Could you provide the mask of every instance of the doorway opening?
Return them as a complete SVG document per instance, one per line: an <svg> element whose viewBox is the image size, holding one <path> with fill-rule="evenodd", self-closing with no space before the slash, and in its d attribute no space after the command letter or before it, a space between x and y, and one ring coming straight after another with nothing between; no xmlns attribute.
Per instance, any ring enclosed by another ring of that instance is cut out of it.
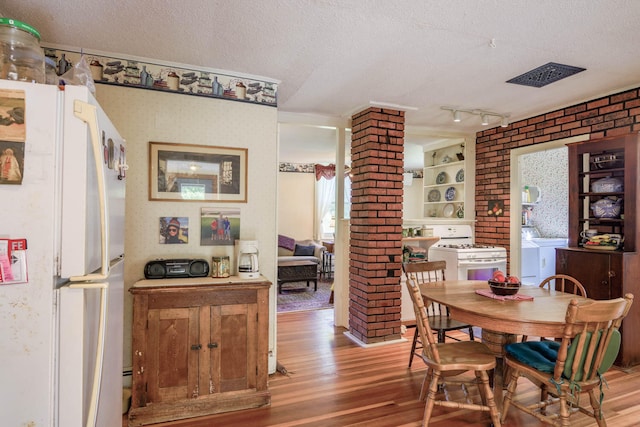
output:
<svg viewBox="0 0 640 427"><path fill-rule="evenodd" d="M545 259L541 261L539 248L549 248L543 244L532 246L525 241L523 249L523 236L530 226L540 232L540 237L559 240L568 237L568 179L567 144L589 139L589 134L575 137L562 139L515 149L511 151L510 199L512 208L510 214L510 258L509 262L511 273L520 277L530 271L544 272L533 275L531 280L539 282L545 277L538 277L553 268L549 263L553 257L553 248L543 250ZM525 186L533 186L540 193L535 203L530 203L525 200ZM538 257L527 257L527 261L536 265L523 265L523 251L529 251L534 248Z"/></svg>

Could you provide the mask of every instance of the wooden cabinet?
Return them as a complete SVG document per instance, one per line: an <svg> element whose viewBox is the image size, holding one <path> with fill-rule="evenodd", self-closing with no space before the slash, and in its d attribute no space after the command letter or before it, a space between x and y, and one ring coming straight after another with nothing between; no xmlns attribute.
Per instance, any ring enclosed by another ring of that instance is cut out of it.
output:
<svg viewBox="0 0 640 427"><path fill-rule="evenodd" d="M271 404L268 388L268 306L270 282L263 280L243 281L236 279L190 278L186 279L145 280L136 283L131 290L133 297L133 329L132 333L133 367L132 401L129 413L129 426L137 426L242 409L259 407Z"/></svg>
<svg viewBox="0 0 640 427"><path fill-rule="evenodd" d="M423 187L423 217L463 219L465 210L465 178L466 166L464 154L464 144L456 144L425 151L424 156Z"/></svg>
<svg viewBox="0 0 640 427"><path fill-rule="evenodd" d="M591 251L577 248L558 248L556 252L556 273L568 274L579 280L585 287L588 297L600 300L616 298L623 296L622 280L624 273L623 265L627 262L623 253L615 253Z"/></svg>
<svg viewBox="0 0 640 427"><path fill-rule="evenodd" d="M556 273L572 275L583 284L590 299L608 299L621 297L628 292L640 299L640 254L636 246L640 240L638 234L640 230L637 213L640 208L640 198L636 197L640 149L638 134L630 134L569 144L569 247L556 249ZM616 363L622 366L630 366L640 363L640 344L633 333L640 327L640 313L637 300L622 325L622 347ZM596 248L585 245L580 233L588 229L595 229L600 234L619 234L625 239L618 249L604 247ZM619 205L619 214L609 214L593 208L601 200ZM592 184L606 178L612 178L623 184L622 188L598 188Z"/></svg>

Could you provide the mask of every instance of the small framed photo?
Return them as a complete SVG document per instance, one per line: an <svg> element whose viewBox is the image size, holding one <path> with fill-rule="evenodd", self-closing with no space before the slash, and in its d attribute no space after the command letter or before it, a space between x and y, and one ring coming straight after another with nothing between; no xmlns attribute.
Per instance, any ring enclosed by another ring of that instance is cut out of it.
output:
<svg viewBox="0 0 640 427"><path fill-rule="evenodd" d="M161 217L159 221L159 243L164 244L184 244L189 242L189 221L188 217Z"/></svg>
<svg viewBox="0 0 640 427"><path fill-rule="evenodd" d="M0 89L0 140L4 141L19 142L26 142L25 92L22 90L10 90Z"/></svg>
<svg viewBox="0 0 640 427"><path fill-rule="evenodd" d="M235 242L240 236L240 209L201 208L201 220L200 224L201 236L201 246L233 246Z"/></svg>
<svg viewBox="0 0 640 427"><path fill-rule="evenodd" d="M247 149L170 143L150 142L149 147L149 200L188 201L247 202Z"/></svg>
<svg viewBox="0 0 640 427"><path fill-rule="evenodd" d="M23 178L25 154L25 142L12 142L0 141L0 184L4 184L21 185Z"/></svg>

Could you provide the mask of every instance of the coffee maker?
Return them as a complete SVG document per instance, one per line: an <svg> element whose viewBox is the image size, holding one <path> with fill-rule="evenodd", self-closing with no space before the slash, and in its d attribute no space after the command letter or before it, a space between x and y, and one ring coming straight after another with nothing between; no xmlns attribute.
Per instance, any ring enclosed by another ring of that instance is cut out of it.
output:
<svg viewBox="0 0 640 427"><path fill-rule="evenodd" d="M260 277L258 256L259 254L257 241L241 240L236 240L237 268L238 276L243 279L255 279Z"/></svg>

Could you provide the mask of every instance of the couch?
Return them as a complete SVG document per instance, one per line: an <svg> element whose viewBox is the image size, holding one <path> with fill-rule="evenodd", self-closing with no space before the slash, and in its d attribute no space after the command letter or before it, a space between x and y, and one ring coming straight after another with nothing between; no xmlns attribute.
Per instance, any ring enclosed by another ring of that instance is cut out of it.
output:
<svg viewBox="0 0 640 427"><path fill-rule="evenodd" d="M327 248L321 244L311 239L299 240L289 237L280 235L278 237L278 263L294 261L310 261L315 262L320 268L322 265L323 253Z"/></svg>

